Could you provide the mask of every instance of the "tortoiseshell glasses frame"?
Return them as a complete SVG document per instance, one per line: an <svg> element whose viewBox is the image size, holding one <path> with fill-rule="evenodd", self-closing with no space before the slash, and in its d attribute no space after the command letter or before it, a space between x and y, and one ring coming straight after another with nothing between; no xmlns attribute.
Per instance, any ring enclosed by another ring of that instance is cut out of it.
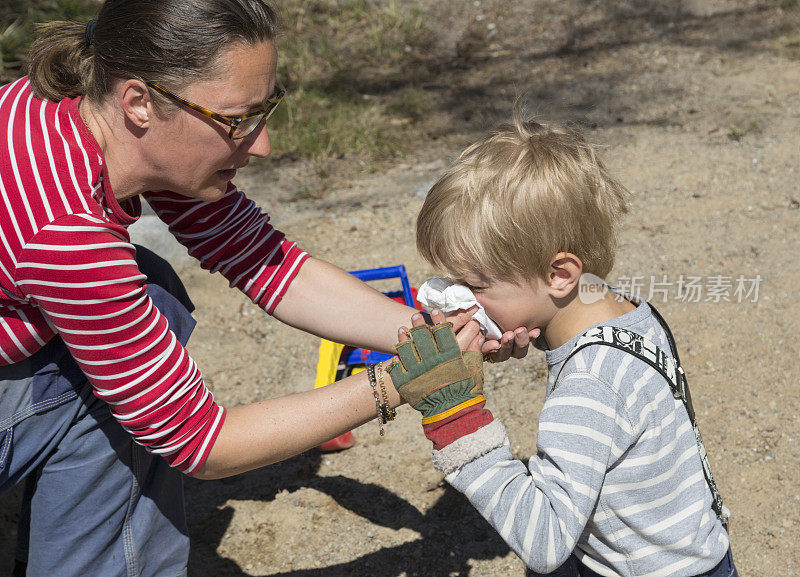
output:
<svg viewBox="0 0 800 577"><path fill-rule="evenodd" d="M273 95L267 99L266 109L258 112L239 116L229 116L218 113L191 102L152 82L146 81L145 84L178 103L224 124L230 128L228 135L230 139L236 140L244 138L253 132L260 124L264 120L268 119L286 94L285 90L278 88Z"/></svg>

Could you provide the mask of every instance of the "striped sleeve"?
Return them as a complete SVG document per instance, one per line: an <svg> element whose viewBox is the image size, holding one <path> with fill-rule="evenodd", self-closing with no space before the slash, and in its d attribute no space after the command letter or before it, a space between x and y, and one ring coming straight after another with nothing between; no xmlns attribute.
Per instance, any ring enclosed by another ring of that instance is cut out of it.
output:
<svg viewBox="0 0 800 577"><path fill-rule="evenodd" d="M538 573L549 573L565 562L573 550L596 505L607 470L630 443L632 428L627 419L624 403L609 387L588 372L570 374L547 399L540 415L537 454L529 459L528 466L513 457L507 445L493 450L446 477L453 487L462 492L528 566Z"/></svg>
<svg viewBox="0 0 800 577"><path fill-rule="evenodd" d="M66 215L43 227L25 246L19 255L15 283L28 299L43 312L51 326L58 332L92 385L96 396L107 403L115 417L137 442L189 475L196 472L204 462L222 425L225 413L205 386L194 362L169 328L166 319L153 304L145 290L146 279L137 267L134 250L124 228L90 215Z"/></svg>
<svg viewBox="0 0 800 577"><path fill-rule="evenodd" d="M206 202L181 196L170 192L147 193L145 198L157 214L169 227L170 232L188 249L189 254L199 260L203 268L220 273L228 279L231 287L237 287L266 312L272 313L308 255L269 224L269 217L240 191L230 185L226 195L217 202Z"/></svg>

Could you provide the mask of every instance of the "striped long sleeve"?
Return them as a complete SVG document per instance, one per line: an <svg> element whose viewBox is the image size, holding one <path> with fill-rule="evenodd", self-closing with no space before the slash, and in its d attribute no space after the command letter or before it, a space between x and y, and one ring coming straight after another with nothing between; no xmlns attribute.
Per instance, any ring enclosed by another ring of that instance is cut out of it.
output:
<svg viewBox="0 0 800 577"><path fill-rule="evenodd" d="M606 472L629 443L632 429L615 395L601 382L589 374L575 374L563 382L557 394L547 400L540 415L536 457L531 457L527 465L512 457L508 444L469 464L447 480L467 497L529 567L540 573L550 572L558 567L570 556L596 506Z"/></svg>
<svg viewBox="0 0 800 577"><path fill-rule="evenodd" d="M153 305L145 291L146 278L137 269L134 250L123 230L115 230L100 219L84 215L67 215L47 225L27 243L18 256L16 285L45 315L54 331L58 333L93 386L98 397L108 403L114 416L142 444L188 472L194 471L205 457L222 423L224 413L204 386L196 365L169 329L166 320Z"/></svg>
<svg viewBox="0 0 800 577"><path fill-rule="evenodd" d="M464 464L445 479L463 493L529 567L540 574L553 571L572 555L600 575L688 577L706 572L718 563L728 548L728 536L711 508L711 495L704 478L694 434L681 401L674 398L665 380L645 363L620 350L599 346L585 348L564 363L577 338L549 354L550 381L538 424L537 453L525 463L511 455L508 442ZM635 331L669 349L646 302L611 323ZM472 434L479 440L481 431ZM554 380L564 366L559 380Z"/></svg>
<svg viewBox="0 0 800 577"><path fill-rule="evenodd" d="M213 272L219 272L229 280L231 287L238 288L268 313L272 312L307 255L292 242L286 241L284 235L269 224L269 217L252 201L230 184L227 194L220 200L213 203L202 202L168 192L150 193L143 195L159 217L169 225L169 230L205 268Z"/></svg>

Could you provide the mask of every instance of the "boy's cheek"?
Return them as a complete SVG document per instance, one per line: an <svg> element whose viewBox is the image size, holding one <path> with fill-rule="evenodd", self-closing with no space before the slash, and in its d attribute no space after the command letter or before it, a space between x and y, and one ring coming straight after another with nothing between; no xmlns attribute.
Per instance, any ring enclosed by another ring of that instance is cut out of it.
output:
<svg viewBox="0 0 800 577"><path fill-rule="evenodd" d="M483 305L487 316L495 322L503 333L507 332L517 327L507 327L508 323L501 311L493 310L491 306L487 306Z"/></svg>

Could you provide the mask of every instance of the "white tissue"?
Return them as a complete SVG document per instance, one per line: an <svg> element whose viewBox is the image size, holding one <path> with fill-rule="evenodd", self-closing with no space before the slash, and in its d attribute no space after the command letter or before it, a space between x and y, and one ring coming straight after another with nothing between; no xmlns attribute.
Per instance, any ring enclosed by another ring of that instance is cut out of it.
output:
<svg viewBox="0 0 800 577"><path fill-rule="evenodd" d="M417 300L429 309L437 308L446 313L461 309L465 310L477 305L479 308L472 317L480 324L483 333L487 339L499 340L503 333L496 323L490 319L483 308L478 302L470 289L465 286L456 284L451 279L439 278L433 278L428 280L418 289Z"/></svg>

